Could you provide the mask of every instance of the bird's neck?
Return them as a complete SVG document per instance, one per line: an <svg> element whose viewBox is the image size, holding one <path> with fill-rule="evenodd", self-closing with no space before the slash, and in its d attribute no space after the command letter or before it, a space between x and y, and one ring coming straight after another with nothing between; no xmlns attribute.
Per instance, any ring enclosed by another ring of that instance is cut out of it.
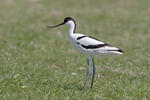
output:
<svg viewBox="0 0 150 100"><path fill-rule="evenodd" d="M70 21L68 24L68 35L74 34L75 33L76 25L74 22Z"/></svg>

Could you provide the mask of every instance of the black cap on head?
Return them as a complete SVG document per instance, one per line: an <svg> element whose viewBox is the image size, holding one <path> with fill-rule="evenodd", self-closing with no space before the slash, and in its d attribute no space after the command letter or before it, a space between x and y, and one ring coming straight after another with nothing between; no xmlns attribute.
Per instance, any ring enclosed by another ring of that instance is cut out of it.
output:
<svg viewBox="0 0 150 100"><path fill-rule="evenodd" d="M64 20L64 24L65 23L69 21L74 21L75 23L75 20L74 19L70 17L66 17Z"/></svg>

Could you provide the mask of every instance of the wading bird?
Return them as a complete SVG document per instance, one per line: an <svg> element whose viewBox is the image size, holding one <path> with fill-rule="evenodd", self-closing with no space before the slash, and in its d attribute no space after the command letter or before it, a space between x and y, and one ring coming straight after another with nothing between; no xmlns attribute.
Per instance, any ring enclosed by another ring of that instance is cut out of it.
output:
<svg viewBox="0 0 150 100"><path fill-rule="evenodd" d="M93 68L93 73L91 85L91 90L93 86L94 77L95 73L95 68L94 57L97 56L112 55L119 54L123 54L123 51L120 49L105 43L100 41L97 39L90 36L87 36L79 33L75 33L76 25L76 23L74 19L70 17L66 17L62 23L54 26L48 26L48 28L54 28L65 24L68 25L68 38L74 48L81 53L85 54L87 57L88 70L87 73L86 78L84 84L83 90L84 90L87 82L87 80L89 76L90 68L89 60L90 56L92 58Z"/></svg>

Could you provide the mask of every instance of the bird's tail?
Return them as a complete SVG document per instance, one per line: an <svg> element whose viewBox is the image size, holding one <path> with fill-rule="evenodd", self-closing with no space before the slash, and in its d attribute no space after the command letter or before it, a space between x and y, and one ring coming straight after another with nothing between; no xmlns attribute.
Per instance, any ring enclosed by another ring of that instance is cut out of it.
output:
<svg viewBox="0 0 150 100"><path fill-rule="evenodd" d="M108 51L115 54L123 54L123 51L120 49L116 49L118 50L106 50Z"/></svg>
<svg viewBox="0 0 150 100"><path fill-rule="evenodd" d="M100 49L106 52L106 53L113 54L123 54L123 51L121 49L111 46L106 46Z"/></svg>

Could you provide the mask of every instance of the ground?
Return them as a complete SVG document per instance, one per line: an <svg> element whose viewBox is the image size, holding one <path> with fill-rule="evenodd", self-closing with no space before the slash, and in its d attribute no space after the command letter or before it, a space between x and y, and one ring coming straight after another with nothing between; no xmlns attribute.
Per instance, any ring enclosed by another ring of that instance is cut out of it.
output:
<svg viewBox="0 0 150 100"><path fill-rule="evenodd" d="M150 27L150 1L148 0L75 0L23 0L2 0L0 4L0 99L3 100L150 100ZM46 25L55 25L61 23L64 18L69 16L73 17L77 23L77 30L75 31L95 37L106 43L113 45L120 48L124 51L124 55L118 56L111 56L102 58L100 57L96 58L96 73L93 90L90 89L90 86L92 71L86 88L83 92L82 89L85 78L87 69L86 58L85 56L77 53L71 46L67 38L67 27L65 26L58 28L47 30Z"/></svg>

